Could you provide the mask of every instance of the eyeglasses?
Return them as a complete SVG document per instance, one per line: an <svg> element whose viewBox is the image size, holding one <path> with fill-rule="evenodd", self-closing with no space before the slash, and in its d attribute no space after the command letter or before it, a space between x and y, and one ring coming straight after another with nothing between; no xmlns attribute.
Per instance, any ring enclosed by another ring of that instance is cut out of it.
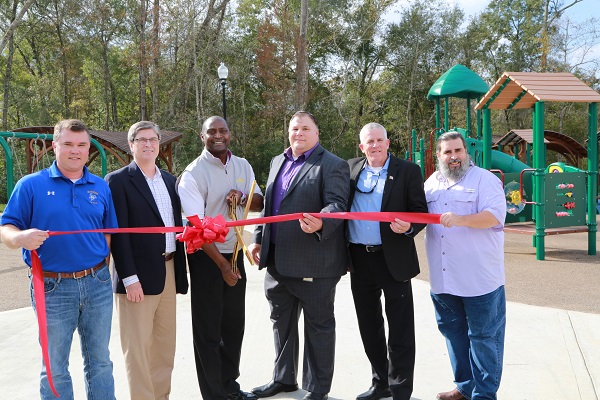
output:
<svg viewBox="0 0 600 400"><path fill-rule="evenodd" d="M158 143L159 143L160 139L157 137L146 138L140 137L142 138L136 138L135 137L134 142L142 144L150 143L150 144L154 145Z"/></svg>
<svg viewBox="0 0 600 400"><path fill-rule="evenodd" d="M378 181L380 175L379 173L377 174L372 174L370 178L371 182L371 186L369 190L368 191L364 191L360 189L358 185L359 179L355 179L355 189L360 193L364 194L368 194L373 193L376 187L377 187Z"/></svg>

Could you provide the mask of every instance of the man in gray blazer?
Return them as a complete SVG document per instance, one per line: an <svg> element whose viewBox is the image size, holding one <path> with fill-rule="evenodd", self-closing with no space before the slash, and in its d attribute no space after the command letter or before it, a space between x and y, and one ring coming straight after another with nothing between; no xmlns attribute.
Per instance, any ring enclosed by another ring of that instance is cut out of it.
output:
<svg viewBox="0 0 600 400"><path fill-rule="evenodd" d="M302 388L308 391L303 400L323 400L328 398L334 371L335 337L334 299L336 286L346 269L346 248L344 242L343 220L315 218L306 212L342 212L346 210L350 190L348 164L320 146L318 126L314 117L309 113L300 110L291 117L289 128L290 147L272 160L266 190L264 216L305 212L301 220L256 226L253 243L249 248L260 269L267 268L265 279L265 292L271 308L276 353L273 380L267 384L253 389L253 393L260 398L297 390L297 379L299 342L298 323L301 310L304 310L305 339Z"/></svg>

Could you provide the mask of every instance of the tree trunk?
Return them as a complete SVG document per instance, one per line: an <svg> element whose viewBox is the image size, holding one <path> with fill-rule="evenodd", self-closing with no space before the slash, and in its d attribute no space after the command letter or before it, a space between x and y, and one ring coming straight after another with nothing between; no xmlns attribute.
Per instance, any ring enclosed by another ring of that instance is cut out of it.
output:
<svg viewBox="0 0 600 400"><path fill-rule="evenodd" d="M119 126L118 118L116 94L115 91L114 84L110 70L110 66L108 58L109 41L106 37L104 32L101 39L102 41L102 50L101 54L103 67L104 83L104 100L106 111L105 130L109 131L115 129Z"/></svg>
<svg viewBox="0 0 600 400"><path fill-rule="evenodd" d="M10 85L12 69L13 56L15 51L14 36L14 30L9 33L7 31L8 39L8 56L6 62L6 68L4 78L3 108L2 119L2 130L7 132L8 128L8 114L10 99ZM11 15L13 23L16 16L18 1L20 0L14 0L12 11Z"/></svg>
<svg viewBox="0 0 600 400"><path fill-rule="evenodd" d="M0 53L3 51L5 46L6 46L7 42L13 35L14 30L16 29L25 13L36 0L28 0L23 6L16 16L16 8L19 1L15 1L13 9L13 14L14 18L12 20L11 24L5 33L0 42Z"/></svg>
<svg viewBox="0 0 600 400"><path fill-rule="evenodd" d="M155 0L153 10L152 48L152 63L153 63L151 80L152 84L152 118L154 122L157 122L158 116L158 92L159 94L158 85L159 74L158 72L159 68L160 50L160 39L159 35L160 25L160 0Z"/></svg>
<svg viewBox="0 0 600 400"><path fill-rule="evenodd" d="M139 40L139 55L138 66L139 88L139 93L140 97L139 102L139 116L140 120L146 120L147 110L147 101L146 92L148 77L147 66L146 37L145 33L146 26L148 5L147 0L140 0L140 6L138 18Z"/></svg>
<svg viewBox="0 0 600 400"><path fill-rule="evenodd" d="M550 29L555 20L560 17L563 12L567 9L584 0L574 0L569 4L558 9L550 10L550 4L551 0L543 0L544 11L542 24L541 41L541 71L544 72L547 70L547 61L550 50ZM559 3L555 5L562 5Z"/></svg>
<svg viewBox="0 0 600 400"><path fill-rule="evenodd" d="M299 34L297 55L296 70L296 110L306 110L308 89L308 70L307 47L308 14L308 0L301 0L300 32Z"/></svg>
<svg viewBox="0 0 600 400"><path fill-rule="evenodd" d="M70 118L71 115L70 108L69 90L68 83L68 69L65 43L62 32L61 25L61 16L62 14L58 7L57 1L55 1L54 4L56 16L56 23L55 27L60 45L61 74L62 82L64 114L64 118Z"/></svg>

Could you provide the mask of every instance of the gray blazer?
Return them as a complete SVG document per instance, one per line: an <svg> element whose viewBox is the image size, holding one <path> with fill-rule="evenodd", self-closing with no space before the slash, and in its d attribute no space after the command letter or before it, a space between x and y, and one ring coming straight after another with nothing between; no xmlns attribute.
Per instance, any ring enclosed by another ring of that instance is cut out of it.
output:
<svg viewBox="0 0 600 400"><path fill-rule="evenodd" d="M346 249L344 239L344 220L324 218L322 231L308 235L302 231L298 220L278 223L275 256L276 271L283 276L301 278L327 278L338 277L345 274L347 265ZM292 181L281 203L279 213L284 214L303 212L346 212L350 189L349 168L346 162L318 145L305 162ZM273 185L284 162L284 155L280 154L272 159L266 188L265 203L262 216L270 216L272 211ZM271 224L257 226L254 233L254 243L261 244L259 269L266 268L270 244Z"/></svg>

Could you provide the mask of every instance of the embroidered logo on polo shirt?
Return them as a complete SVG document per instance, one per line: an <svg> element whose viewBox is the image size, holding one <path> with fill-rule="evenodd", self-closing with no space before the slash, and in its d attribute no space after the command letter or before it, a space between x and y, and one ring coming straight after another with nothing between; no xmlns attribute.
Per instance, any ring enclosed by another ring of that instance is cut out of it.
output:
<svg viewBox="0 0 600 400"><path fill-rule="evenodd" d="M55 195L55 191L47 191L47 195L49 196L53 196Z"/></svg>
<svg viewBox="0 0 600 400"><path fill-rule="evenodd" d="M89 190L88 192L89 200L91 204L98 204L97 200L98 196L98 192L93 191Z"/></svg>

